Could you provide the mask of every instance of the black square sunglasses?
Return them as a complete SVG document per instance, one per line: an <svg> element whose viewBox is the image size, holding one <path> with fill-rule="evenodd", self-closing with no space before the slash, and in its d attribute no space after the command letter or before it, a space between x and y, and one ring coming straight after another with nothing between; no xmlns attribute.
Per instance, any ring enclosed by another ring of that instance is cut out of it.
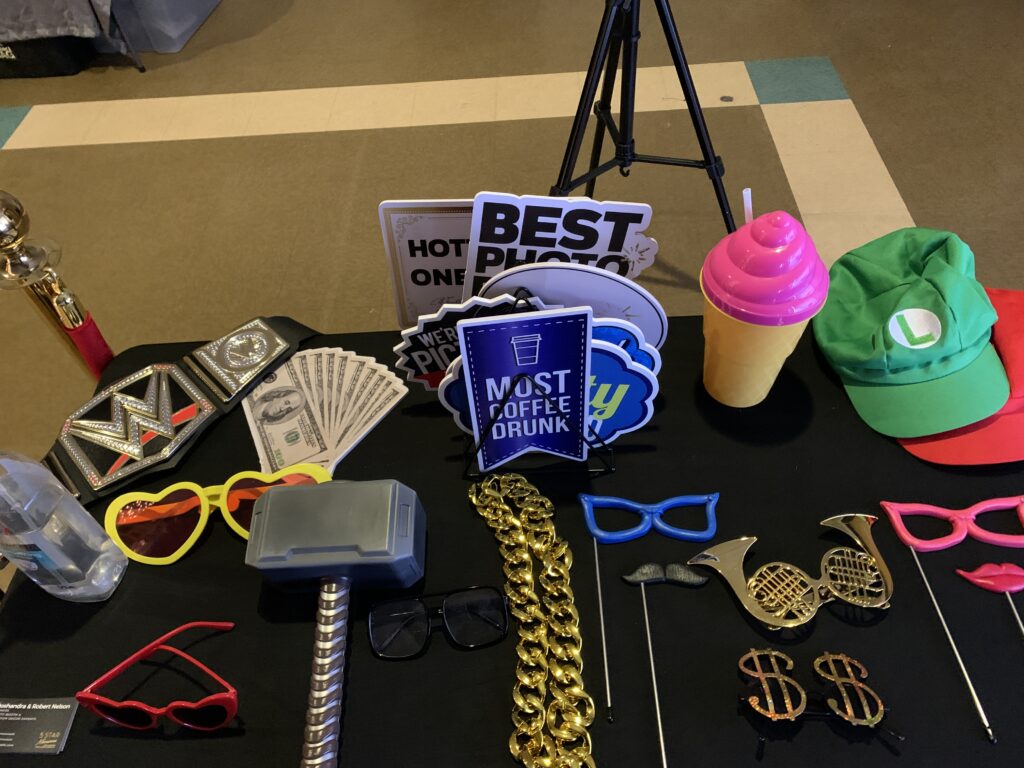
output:
<svg viewBox="0 0 1024 768"><path fill-rule="evenodd" d="M369 612L368 629L371 648L374 654L383 659L396 660L412 659L426 652L432 632L440 626L454 646L465 649L481 648L501 641L507 635L509 622L506 600L498 590L492 587L470 587L450 592L392 600L374 605Z"/></svg>

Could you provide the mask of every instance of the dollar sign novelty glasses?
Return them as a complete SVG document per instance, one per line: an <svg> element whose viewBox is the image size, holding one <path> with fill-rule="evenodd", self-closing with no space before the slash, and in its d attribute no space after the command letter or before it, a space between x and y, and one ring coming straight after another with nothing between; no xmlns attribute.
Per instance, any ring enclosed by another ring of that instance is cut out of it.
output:
<svg viewBox="0 0 1024 768"><path fill-rule="evenodd" d="M738 664L740 671L761 684L761 697L750 695L744 699L754 711L774 722L783 720L794 721L806 711L807 694L801 685L787 673L793 669L795 663L786 653L773 649L752 649L740 658ZM814 660L813 667L818 676L834 685L840 693L840 698L829 697L826 702L832 714L855 726L876 727L885 716L885 706L879 695L863 681L868 677L868 670L860 662L844 653L825 652ZM902 736L889 731L902 740Z"/></svg>
<svg viewBox="0 0 1024 768"><path fill-rule="evenodd" d="M236 716L238 705L237 690L210 669L184 651L166 644L172 638L192 628L204 628L225 631L233 630L234 622L192 622L183 625L156 639L120 663L74 696L76 700L91 712L117 725L136 730L145 730L155 728L160 717L164 717L181 726L200 731L211 731L223 727ZM96 689L108 684L134 664L146 660L158 651L169 652L192 664L225 689L194 702L176 700L162 707L153 707L135 700L118 701L96 693Z"/></svg>
<svg viewBox="0 0 1024 768"><path fill-rule="evenodd" d="M323 467L313 464L297 464L270 474L257 471L243 471L232 476L221 486L202 487L192 482L177 483L158 493L131 493L116 497L107 508L105 519L106 531L117 545L130 559L149 565L167 565L177 561L194 545L205 528L213 507L219 509L229 527L244 539L248 539L252 513L257 499L273 486L311 485L331 481L332 477Z"/></svg>

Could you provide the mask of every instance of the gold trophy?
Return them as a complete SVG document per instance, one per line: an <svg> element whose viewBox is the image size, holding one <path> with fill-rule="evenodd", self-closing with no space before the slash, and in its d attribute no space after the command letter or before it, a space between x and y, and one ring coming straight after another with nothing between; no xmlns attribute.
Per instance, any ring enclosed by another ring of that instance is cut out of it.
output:
<svg viewBox="0 0 1024 768"><path fill-rule="evenodd" d="M93 375L97 378L113 356L110 349L95 323L78 299L69 289L55 269L61 258L61 248L53 241L25 239L31 227L29 217L19 200L9 193L0 190L0 289L24 288L44 312L72 343Z"/></svg>

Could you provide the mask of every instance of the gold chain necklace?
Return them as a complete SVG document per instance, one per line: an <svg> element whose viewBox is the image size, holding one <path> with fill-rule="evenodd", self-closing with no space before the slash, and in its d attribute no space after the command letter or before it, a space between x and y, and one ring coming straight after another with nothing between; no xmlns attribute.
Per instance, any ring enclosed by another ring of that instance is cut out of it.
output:
<svg viewBox="0 0 1024 768"><path fill-rule="evenodd" d="M468 497L493 531L504 561L505 590L518 631L516 680L513 689L513 732L508 741L512 755L527 768L595 768L588 729L593 722L596 710L591 696L584 690L578 614L570 584L571 551L566 540L559 538L553 523L553 504L520 474L491 475L471 487ZM539 579L544 595L543 601L534 590L534 558L541 564Z"/></svg>

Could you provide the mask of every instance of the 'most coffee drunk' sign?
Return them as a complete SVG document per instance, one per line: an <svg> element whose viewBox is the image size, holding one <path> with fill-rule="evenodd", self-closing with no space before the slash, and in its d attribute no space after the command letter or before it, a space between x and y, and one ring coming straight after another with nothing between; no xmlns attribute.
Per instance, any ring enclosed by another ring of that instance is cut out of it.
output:
<svg viewBox="0 0 1024 768"><path fill-rule="evenodd" d="M505 270L528 263L543 262L562 262L583 264L607 270L632 279L654 261L658 246L655 240L643 234L650 222L652 213L650 206L636 203L597 202L587 198L568 198L512 195L501 193L481 192L474 199L464 287L464 299L477 294L489 278Z"/></svg>

